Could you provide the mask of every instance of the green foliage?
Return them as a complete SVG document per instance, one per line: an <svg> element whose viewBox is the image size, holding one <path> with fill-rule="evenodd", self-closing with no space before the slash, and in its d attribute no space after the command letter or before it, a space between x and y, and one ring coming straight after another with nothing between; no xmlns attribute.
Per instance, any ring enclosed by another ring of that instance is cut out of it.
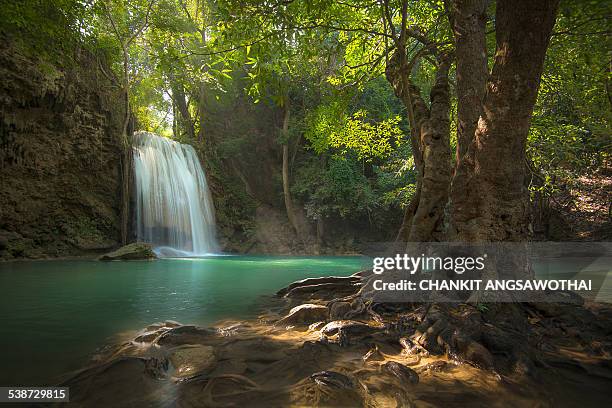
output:
<svg viewBox="0 0 612 408"><path fill-rule="evenodd" d="M573 179L602 165L612 152L610 120L611 116L610 85L612 78L609 67L610 59L608 50L604 46L607 26L602 16L607 12L604 2L593 1L588 8L582 2L566 1L561 3L560 12L549 49L527 145L528 156L537 174L537 182L532 184L532 190L545 192L550 194L555 192L560 184L571 183Z"/></svg>
<svg viewBox="0 0 612 408"><path fill-rule="evenodd" d="M368 181L360 170L358 162L344 158L331 158L327 167L321 169L319 161L313 160L299 170L292 192L305 201L305 206L308 218L315 219L324 216L338 215L342 217L358 217L374 209L377 205L376 197Z"/></svg>
<svg viewBox="0 0 612 408"><path fill-rule="evenodd" d="M54 64L62 65L72 62L71 58L77 45L81 46L86 42L89 25L93 17L93 9L88 1L82 0L49 0L45 1L35 0L0 0L0 32L19 43L22 50Z"/></svg>
<svg viewBox="0 0 612 408"><path fill-rule="evenodd" d="M122 44L137 33L145 20L148 26L128 46L130 101L140 129L152 131L206 147L216 176L235 199L223 202L229 218L246 217L252 208L241 212L231 207L233 201L251 201L243 195L243 184L224 174L223 163L242 161L268 140L289 146L295 151L291 191L305 204L310 217L330 216L359 217L405 207L415 192L415 174L405 110L384 76L385 65L394 46L379 3L368 0L333 1L235 0L208 1L198 0L47 0L3 1L0 5L1 31L13 40L20 39L31 52L41 56L41 66L48 70L50 79L60 72L54 63L68 51L87 48L104 63L111 66L120 88L124 74ZM528 158L540 181L531 188L553 194L560 184L603 165L611 154L610 128L612 81L610 70L608 7L605 1L563 0L551 42L527 144ZM408 1L409 23L444 48L452 46L452 35L442 0ZM427 99L436 69L433 61L422 57L414 66L410 77ZM492 61L495 44L494 18L487 21L487 43ZM401 24L400 2L388 2L394 30ZM289 131L279 136L283 112L289 102L290 115ZM455 119L458 101L451 99L451 141L456 144ZM410 60L420 47L409 37L406 52ZM203 128L217 128L216 141L208 141ZM238 112L232 111L237 100L252 107ZM189 125L198 136L187 140ZM253 169L260 158L254 157L248 168ZM491 2L489 14L494 16L495 2ZM221 106L224 117L215 117ZM187 108L179 113L181 102Z"/></svg>
<svg viewBox="0 0 612 408"><path fill-rule="evenodd" d="M398 116L373 124L367 121L365 110L359 110L352 115L338 132L333 132L329 137L329 143L330 147L339 149L342 154L347 154L350 149L356 153L359 160L365 160L370 161L375 158L384 159L390 154L402 135L402 132L398 125L401 120Z"/></svg>

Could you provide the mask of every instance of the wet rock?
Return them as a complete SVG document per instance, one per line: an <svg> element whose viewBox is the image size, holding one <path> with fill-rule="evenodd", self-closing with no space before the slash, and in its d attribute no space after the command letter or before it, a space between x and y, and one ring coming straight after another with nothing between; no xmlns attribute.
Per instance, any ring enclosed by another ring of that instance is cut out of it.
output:
<svg viewBox="0 0 612 408"><path fill-rule="evenodd" d="M385 363L382 367L382 371L398 379L401 383L408 384L418 384L419 380L419 376L417 372L410 368L400 363L393 361Z"/></svg>
<svg viewBox="0 0 612 408"><path fill-rule="evenodd" d="M172 406L172 397L160 389L160 379L165 377L168 366L168 361L164 359L133 357L121 357L110 362L85 369L61 385L70 387L70 403L79 406L85 406L106 407L117 406L117 401L121 401L122 406Z"/></svg>
<svg viewBox="0 0 612 408"><path fill-rule="evenodd" d="M373 406L368 403L369 399L364 388L358 381L338 372L332 371L321 371L313 374L302 381L293 391L290 404L282 404L282 406L290 405L295 406L330 407L356 407Z"/></svg>
<svg viewBox="0 0 612 408"><path fill-rule="evenodd" d="M427 364L421 367L416 368L415 371L420 374L431 372L438 372L447 371L455 367L453 365L446 361L441 360L437 360Z"/></svg>
<svg viewBox="0 0 612 408"><path fill-rule="evenodd" d="M217 333L221 336L225 337L236 336L242 331L246 329L248 325L241 323L236 323L228 326L221 327L217 329Z"/></svg>
<svg viewBox="0 0 612 408"><path fill-rule="evenodd" d="M493 357L489 351L481 344L475 341L471 341L468 345L464 352L465 359L478 367L486 369L493 369L494 365Z"/></svg>
<svg viewBox="0 0 612 408"><path fill-rule="evenodd" d="M180 378L193 376L193 375L212 370L215 365L216 361L213 347L204 345L193 345L179 348L173 351L170 357L170 362L176 368L175 376Z"/></svg>
<svg viewBox="0 0 612 408"><path fill-rule="evenodd" d="M99 257L98 260L102 261L125 260L140 260L157 259L157 257L153 251L151 245L146 243L134 243L126 245L120 248L115 251L105 254Z"/></svg>
<svg viewBox="0 0 612 408"><path fill-rule="evenodd" d="M182 324L172 320L168 320L163 322L154 323L148 326L140 332L136 336L133 341L137 343L152 343L160 336L171 329L182 326Z"/></svg>
<svg viewBox="0 0 612 408"><path fill-rule="evenodd" d="M330 300L337 297L347 296L355 293L359 288L356 283L348 282L332 283L325 283L303 286L299 286L291 290L285 297L301 299L319 299Z"/></svg>
<svg viewBox="0 0 612 408"><path fill-rule="evenodd" d="M449 324L445 319L441 318L432 322L432 320L428 320L419 326L415 332L411 337L411 340L416 344L427 350L430 354L438 355L445 352L446 344L448 341Z"/></svg>
<svg viewBox="0 0 612 408"><path fill-rule="evenodd" d="M233 359L229 360L218 361L213 371L209 374L211 377L225 375L242 375L247 371L248 367L247 363L243 360L239 359Z"/></svg>
<svg viewBox="0 0 612 408"><path fill-rule="evenodd" d="M402 347L402 352L403 354L412 355L416 354L421 350L422 350L419 346L414 343L409 339L405 338L401 338L400 337L399 342Z"/></svg>
<svg viewBox="0 0 612 408"><path fill-rule="evenodd" d="M340 331L344 332L347 336L361 336L368 335L374 333L379 330L385 328L381 326L375 326L365 323L357 321L349 320L338 320L329 323L325 325L321 331L324 335L328 336L332 336L336 334Z"/></svg>
<svg viewBox="0 0 612 408"><path fill-rule="evenodd" d="M313 374L309 377L311 381L320 386L343 389L351 389L355 387L353 380L343 374L333 371L322 371Z"/></svg>
<svg viewBox="0 0 612 408"><path fill-rule="evenodd" d="M283 297L289 295L294 290L300 288L306 288L305 291L315 290L319 288L327 288L327 285L341 285L339 286L347 285L349 286L359 282L360 278L355 276L345 277L338 277L330 276L332 277L308 278L294 282L277 292L277 296Z"/></svg>
<svg viewBox="0 0 612 408"><path fill-rule="evenodd" d="M215 333L214 331L207 329L191 325L186 325L167 330L157 339L156 343L160 345L172 345L195 344L201 343Z"/></svg>
<svg viewBox="0 0 612 408"><path fill-rule="evenodd" d="M321 321L317 322L316 322L310 325L309 326L309 330L312 331L317 331L321 329L325 324L325 322Z"/></svg>
<svg viewBox="0 0 612 408"><path fill-rule="evenodd" d="M494 366L494 362L492 354L481 344L473 340L466 336L459 334L455 334L453 337L453 342L460 357L470 363L480 368L487 369L492 369Z"/></svg>
<svg viewBox="0 0 612 408"><path fill-rule="evenodd" d="M134 338L134 342L139 343L151 343L156 339L164 332L162 328L157 330L151 331L145 331L138 335Z"/></svg>
<svg viewBox="0 0 612 408"><path fill-rule="evenodd" d="M500 352L510 352L517 346L517 339L508 335L508 333L493 325L488 323L483 325L482 338L483 345L490 350Z"/></svg>
<svg viewBox="0 0 612 408"><path fill-rule="evenodd" d="M333 303L330 307L329 312L329 316L331 320L341 319L345 319L352 310L351 304L348 302L339 301Z"/></svg>
<svg viewBox="0 0 612 408"><path fill-rule="evenodd" d="M426 356L430 354L426 350L421 348L413 343L408 339L404 338L400 338L399 342L402 347L402 355L409 357L403 363L407 365L412 366L419 364L422 356Z"/></svg>
<svg viewBox="0 0 612 408"><path fill-rule="evenodd" d="M162 323L161 324L165 327L171 327L171 328L183 326L183 324L173 320L166 320Z"/></svg>
<svg viewBox="0 0 612 408"><path fill-rule="evenodd" d="M287 354L287 349L281 344L264 337L253 337L246 339L238 339L235 341L228 342L225 346L220 348L217 354L219 359L238 359L251 362L260 363L267 363L283 359Z"/></svg>
<svg viewBox="0 0 612 408"><path fill-rule="evenodd" d="M296 325L308 325L316 322L323 321L327 319L328 310L326 306L311 304L302 304L291 309L288 315L281 319L276 324L277 326Z"/></svg>
<svg viewBox="0 0 612 408"><path fill-rule="evenodd" d="M150 358L146 358L145 361L145 372L153 378L158 379L164 378L168 369L168 359Z"/></svg>
<svg viewBox="0 0 612 408"><path fill-rule="evenodd" d="M373 346L362 358L364 362L375 361L383 361L385 358L376 345L373 345Z"/></svg>

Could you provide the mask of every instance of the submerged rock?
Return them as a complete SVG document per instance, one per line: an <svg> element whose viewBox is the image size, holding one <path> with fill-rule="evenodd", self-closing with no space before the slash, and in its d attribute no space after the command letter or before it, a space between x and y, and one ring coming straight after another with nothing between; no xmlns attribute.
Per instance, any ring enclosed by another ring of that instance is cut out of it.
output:
<svg viewBox="0 0 612 408"><path fill-rule="evenodd" d="M153 251L151 244L138 242L136 243L129 244L109 253L102 255L97 259L101 261L126 260L138 260L157 259L156 255Z"/></svg>

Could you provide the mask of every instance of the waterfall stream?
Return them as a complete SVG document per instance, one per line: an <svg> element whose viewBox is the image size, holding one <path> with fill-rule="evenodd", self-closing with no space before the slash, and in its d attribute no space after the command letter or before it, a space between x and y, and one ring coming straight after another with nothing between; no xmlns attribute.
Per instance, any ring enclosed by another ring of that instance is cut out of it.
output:
<svg viewBox="0 0 612 408"><path fill-rule="evenodd" d="M153 244L158 254L162 256L193 255L202 255L216 252L214 209L205 174L193 147L147 132L136 132L133 137L133 154L134 162L136 206L135 211L137 240Z"/></svg>

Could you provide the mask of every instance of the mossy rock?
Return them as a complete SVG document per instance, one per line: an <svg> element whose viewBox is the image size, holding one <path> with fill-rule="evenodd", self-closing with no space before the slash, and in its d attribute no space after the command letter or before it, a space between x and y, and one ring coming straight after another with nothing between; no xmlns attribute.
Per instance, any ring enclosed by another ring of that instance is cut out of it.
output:
<svg viewBox="0 0 612 408"><path fill-rule="evenodd" d="M157 259L157 255L153 251L151 244L137 242L122 247L116 250L103 255L97 259L101 261L126 260L140 260Z"/></svg>

